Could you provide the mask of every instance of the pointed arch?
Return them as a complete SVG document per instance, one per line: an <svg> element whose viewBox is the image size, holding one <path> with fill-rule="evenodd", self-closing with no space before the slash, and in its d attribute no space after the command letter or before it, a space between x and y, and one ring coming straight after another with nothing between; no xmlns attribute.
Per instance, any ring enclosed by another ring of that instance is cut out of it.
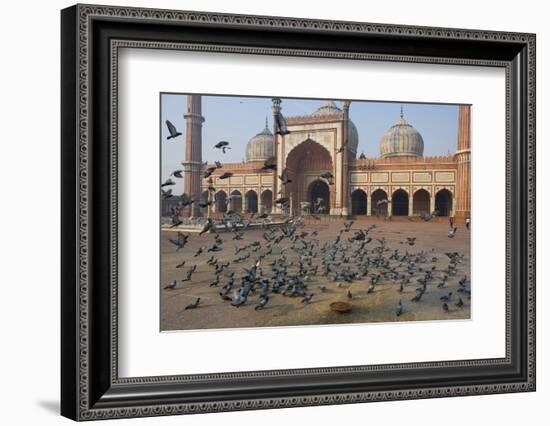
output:
<svg viewBox="0 0 550 426"><path fill-rule="evenodd" d="M247 212L250 213L257 213L258 211L258 196L255 190L249 190L245 195L247 208Z"/></svg>
<svg viewBox="0 0 550 426"><path fill-rule="evenodd" d="M231 192L230 197L230 209L235 212L237 213L241 213L242 209L243 201L241 192L237 190L235 190Z"/></svg>
<svg viewBox="0 0 550 426"><path fill-rule="evenodd" d="M269 190L264 190L261 195L261 200L262 208L260 212L258 213L271 213L272 209L273 195L272 191L268 189Z"/></svg>
<svg viewBox="0 0 550 426"><path fill-rule="evenodd" d="M312 203L312 205L318 206L317 209L317 213L328 214L330 210L330 191L329 186L324 180L318 179L312 182L311 182L308 188L308 201Z"/></svg>
<svg viewBox="0 0 550 426"><path fill-rule="evenodd" d="M200 203L206 204L209 200L209 192L210 191L206 190L202 192L200 196ZM208 211L208 206L204 207L200 207L200 212L203 213Z"/></svg>
<svg viewBox="0 0 550 426"><path fill-rule="evenodd" d="M325 146L318 142L308 138L297 145L290 150L286 158L286 171L289 178L292 182L284 186L283 190L285 195L292 199L293 208L300 206L305 202L311 202L311 192L314 188L317 195L322 195L321 198L328 203L324 211L328 214L331 208L330 200L334 201L334 192L335 190L334 179L319 179L320 175L324 172L329 172L334 173L333 166L333 161L330 153ZM328 195L324 194L325 186L328 188ZM322 194L317 192L319 191L323 191Z"/></svg>
<svg viewBox="0 0 550 426"><path fill-rule="evenodd" d="M380 188L371 193L371 214L379 216L386 216L388 212L388 197L387 192Z"/></svg>
<svg viewBox="0 0 550 426"><path fill-rule="evenodd" d="M352 215L367 215L367 196L365 192L361 189L357 189L352 192L351 197L351 207Z"/></svg>
<svg viewBox="0 0 550 426"><path fill-rule="evenodd" d="M408 193L403 189L399 189L393 192L392 199L392 215L397 216L408 216L409 206L409 202Z"/></svg>
<svg viewBox="0 0 550 426"><path fill-rule="evenodd" d="M418 189L413 195L413 215L419 215L427 213L430 213L430 195L428 191L424 189Z"/></svg>
<svg viewBox="0 0 550 426"><path fill-rule="evenodd" d="M444 188L440 190L436 193L435 200L435 207L438 213L438 216L450 216L452 213L453 203L453 199L452 194L449 190Z"/></svg>
<svg viewBox="0 0 550 426"><path fill-rule="evenodd" d="M222 190L221 190L216 193L215 199L216 211L218 212L225 213L227 210L227 194Z"/></svg>

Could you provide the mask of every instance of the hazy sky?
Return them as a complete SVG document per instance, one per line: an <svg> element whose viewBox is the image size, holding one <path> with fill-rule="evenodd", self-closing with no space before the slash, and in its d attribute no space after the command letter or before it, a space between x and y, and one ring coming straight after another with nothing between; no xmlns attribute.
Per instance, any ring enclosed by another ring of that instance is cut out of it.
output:
<svg viewBox="0 0 550 426"><path fill-rule="evenodd" d="M400 109L402 105L405 119L421 133L424 141L424 156L443 155L455 152L457 141L458 106L454 105L359 101L352 101L350 108L350 117L356 126L359 134L358 156L363 151L367 157L378 157L380 153L380 140L384 133L399 119ZM267 116L269 129L273 129L271 107L272 103L271 98L224 96L202 96L202 114L205 118L203 125L203 161L212 161L219 159L226 163L244 161L247 142L255 135L263 130ZM166 179L173 170L180 169L185 156L185 121L183 117L187 107L186 94L161 94L162 180ZM283 98L281 104L283 116L308 115L324 104L325 100L308 100ZM169 133L165 124L168 118L183 135L175 139L165 140ZM218 150L211 148L221 140L228 140L233 148L224 155ZM341 102L335 101L336 105L341 109ZM174 193L179 194L178 188L174 188Z"/></svg>

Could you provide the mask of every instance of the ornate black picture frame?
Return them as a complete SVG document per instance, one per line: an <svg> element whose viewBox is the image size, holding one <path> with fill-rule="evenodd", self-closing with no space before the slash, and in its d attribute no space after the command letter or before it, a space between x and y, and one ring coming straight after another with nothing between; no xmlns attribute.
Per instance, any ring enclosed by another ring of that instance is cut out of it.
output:
<svg viewBox="0 0 550 426"><path fill-rule="evenodd" d="M535 35L517 33L344 22L86 5L76 5L61 11L62 87L62 267L61 300L62 337L61 414L75 420L84 420L270 408L529 391L535 391ZM176 376L119 378L117 360L117 126L117 53L120 46L153 49L173 49L313 57L502 67L506 72L506 133L507 137L506 194L506 354L505 358L421 363L353 366Z"/></svg>

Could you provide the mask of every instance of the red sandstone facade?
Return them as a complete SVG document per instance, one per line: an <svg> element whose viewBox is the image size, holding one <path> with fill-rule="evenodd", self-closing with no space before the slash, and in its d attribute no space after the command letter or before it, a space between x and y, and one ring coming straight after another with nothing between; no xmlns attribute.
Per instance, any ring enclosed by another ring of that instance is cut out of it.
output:
<svg viewBox="0 0 550 426"><path fill-rule="evenodd" d="M209 210L193 211L195 215L227 211L280 213L273 201L282 195L291 199L291 214L302 214L301 203L320 197L327 198L328 214L337 216L386 214L390 216L413 216L437 210L440 216L453 216L460 222L470 217L470 106L459 106L457 148L454 155L432 157L399 155L382 158L356 158L358 137L356 128L349 119L350 101L343 101L341 110L329 102L312 115L301 117L285 117L290 134L283 136L276 133L273 138L273 151L277 164L277 172L261 171L262 161L226 164L212 175L216 203ZM200 97L190 96L188 101L189 109L185 117L187 121L185 176L185 192L203 200L208 200L207 181L201 175L202 164L200 155L202 118ZM285 169L293 183L283 186L278 178ZM318 177L324 171L331 171L334 177L332 184ZM274 115L282 113L281 100L274 99L273 109ZM224 172L233 172L232 178L220 180L219 175ZM376 201L388 199L387 205L376 209Z"/></svg>

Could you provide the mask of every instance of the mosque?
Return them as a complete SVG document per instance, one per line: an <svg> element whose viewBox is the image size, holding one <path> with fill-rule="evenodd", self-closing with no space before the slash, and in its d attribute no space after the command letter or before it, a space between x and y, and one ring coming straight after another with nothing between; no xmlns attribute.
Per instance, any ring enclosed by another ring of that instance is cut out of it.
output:
<svg viewBox="0 0 550 426"><path fill-rule="evenodd" d="M445 156L425 157L423 136L406 119L402 110L395 123L380 139L380 157L368 158L356 155L360 136L354 123L348 116L352 102L345 100L339 102L341 108L333 101L328 101L309 115L285 117L283 101L278 98L272 99L273 120L276 124L283 115L289 132L283 135L267 126L247 142L245 162L226 164L212 175L215 192L209 196L207 179L203 178L202 173L206 167L202 162L202 124L205 119L202 115L201 96L189 95L186 115L186 148L184 165L184 191L195 199L216 201L210 208L200 209L197 202L187 214L195 216L217 215L230 209L237 212L282 213L275 200L280 197L289 197L291 215L303 214L302 203L322 199L326 207L325 214L332 216L358 217L379 214L390 216L415 216L429 212L437 211L438 216L452 216L458 223L470 218L470 105L459 105L456 153ZM267 159L275 159L277 170L260 170ZM279 177L284 170L292 182L284 185ZM331 171L333 177L330 181L321 178L320 173ZM228 180L219 178L225 171L233 174Z"/></svg>

